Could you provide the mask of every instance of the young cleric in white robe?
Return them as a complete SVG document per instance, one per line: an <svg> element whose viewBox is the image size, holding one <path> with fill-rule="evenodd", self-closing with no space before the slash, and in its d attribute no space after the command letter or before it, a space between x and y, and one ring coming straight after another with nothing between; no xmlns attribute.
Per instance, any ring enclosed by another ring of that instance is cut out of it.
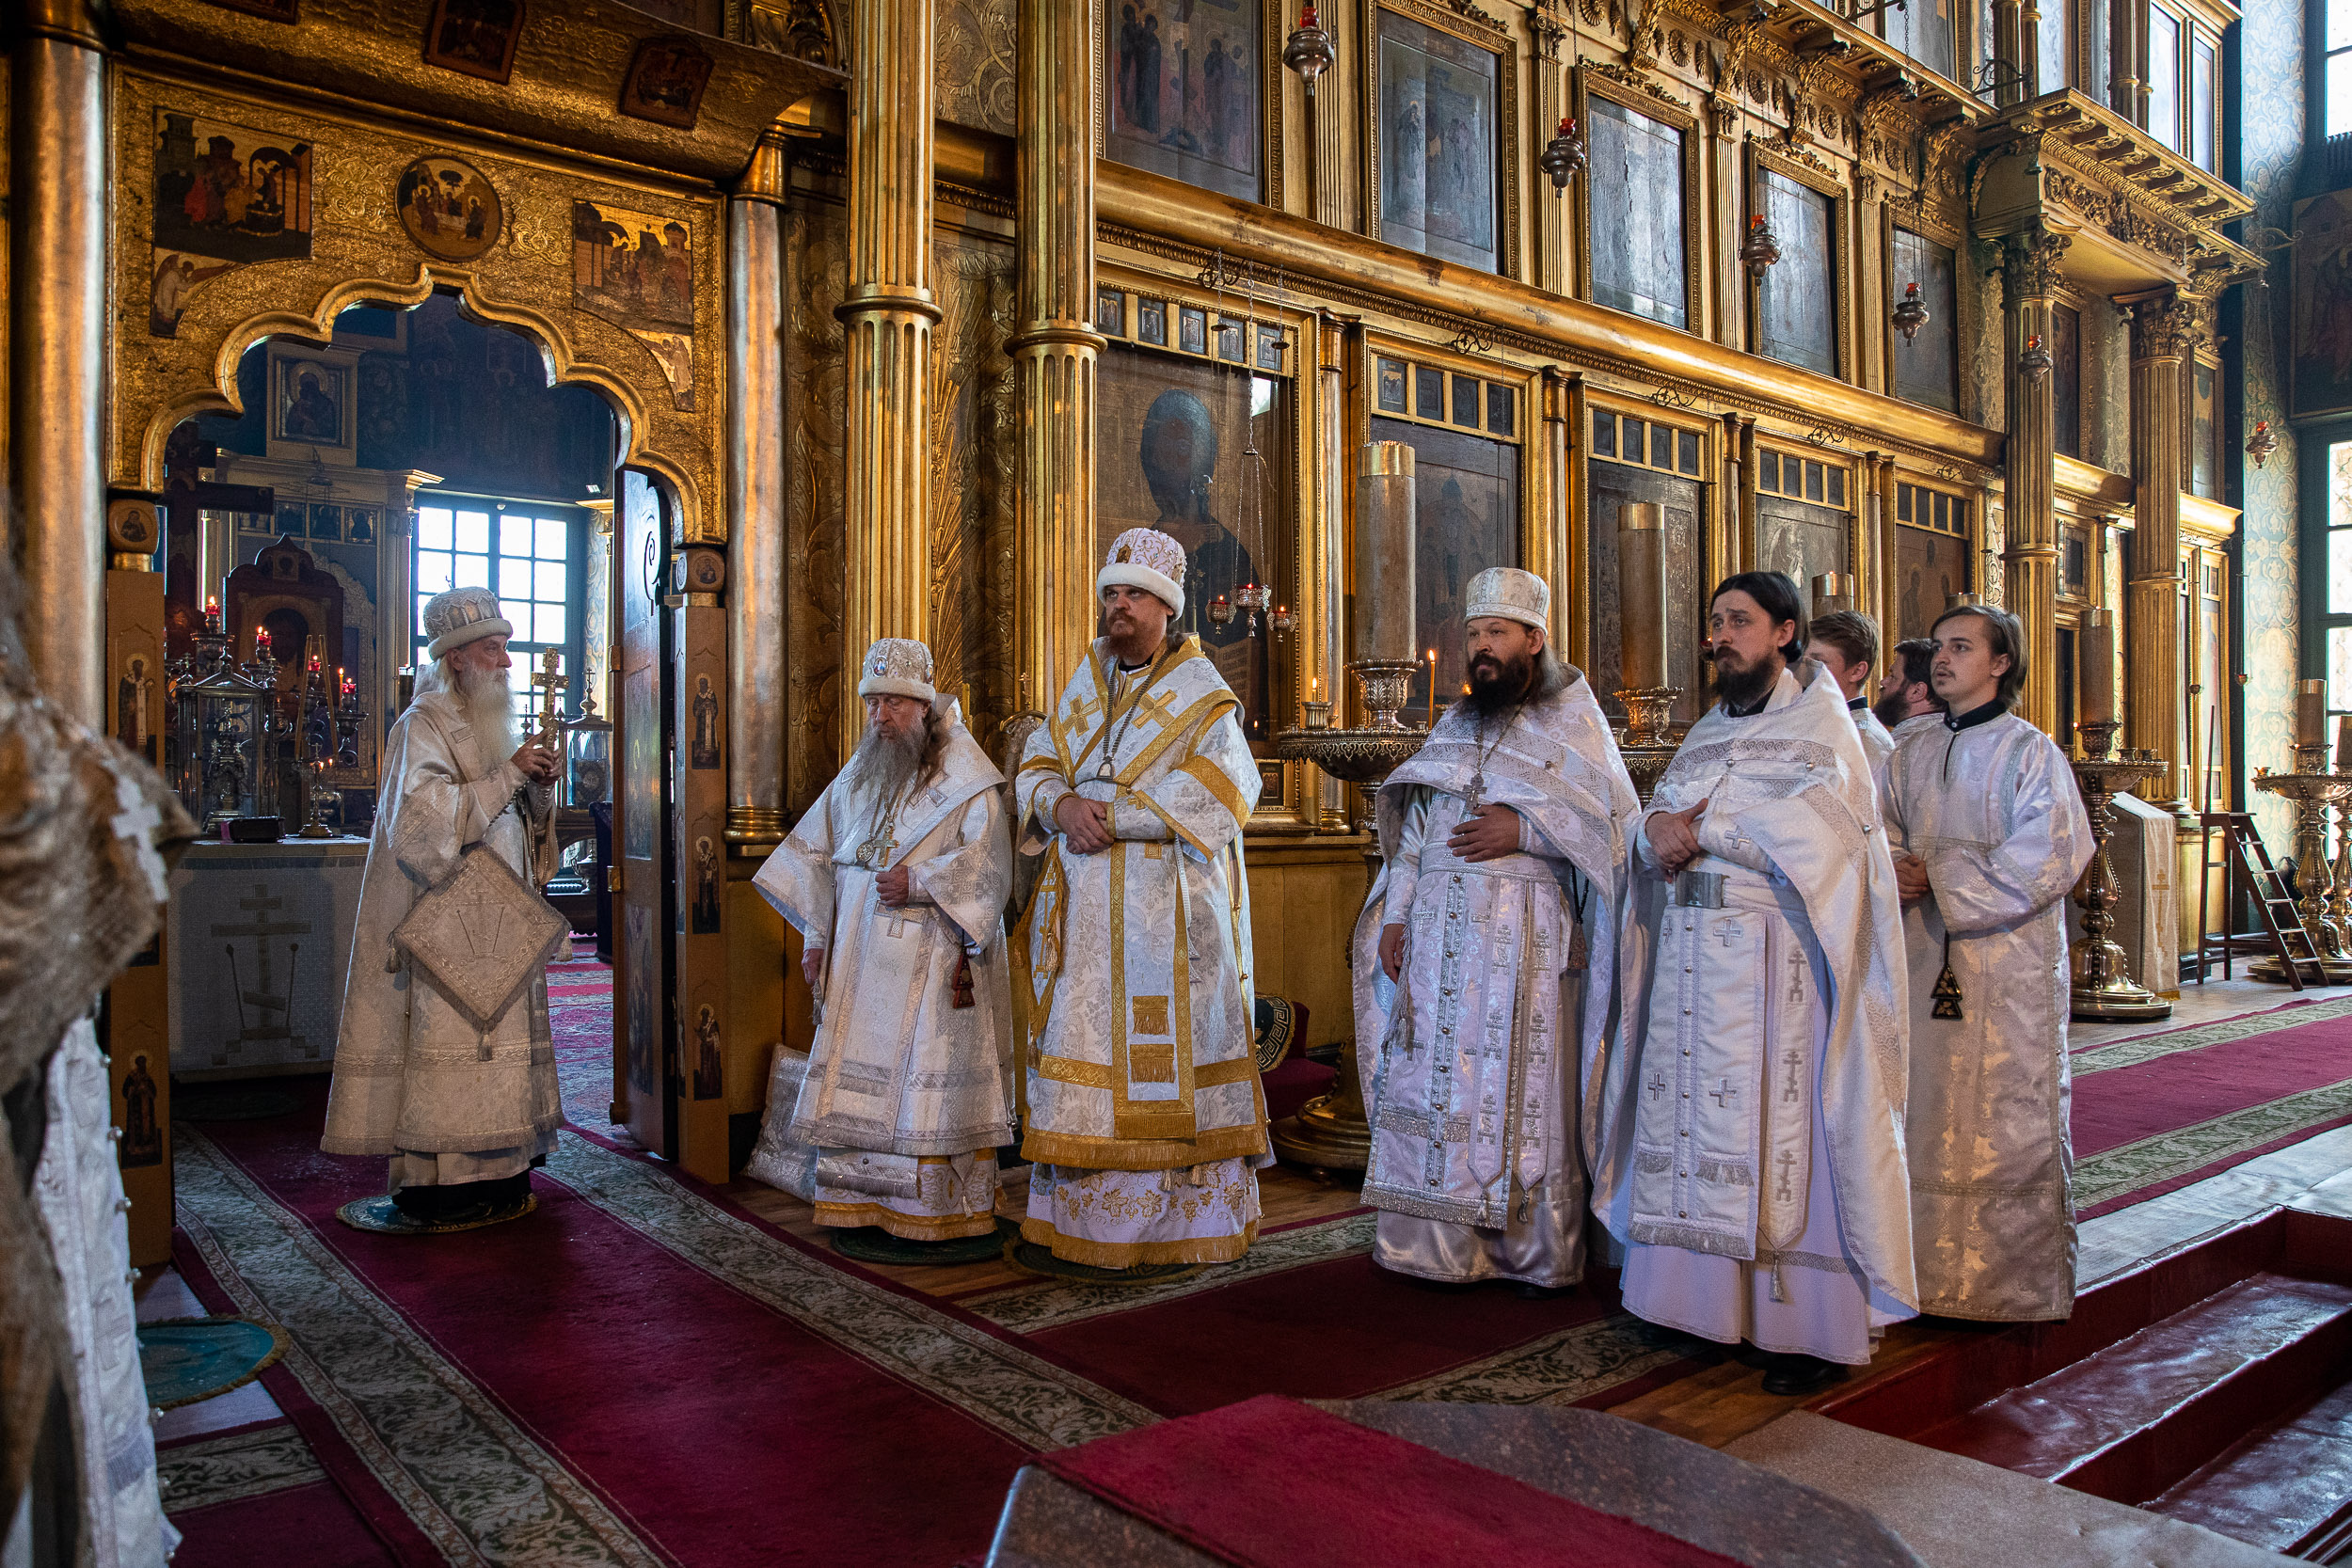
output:
<svg viewBox="0 0 2352 1568"><path fill-rule="evenodd" d="M1877 1333L1916 1311L1903 1135L1906 997L1898 895L1872 779L1842 691L1817 664L1804 659L1796 586L1780 573L1750 572L1725 578L1709 602L1717 705L1692 727L1636 824L1621 976L1625 1016L1618 1042L1585 1073L1597 1212L1626 1247L1624 1305L1644 1320L1725 1343L1748 1340L1771 1358L1763 1386L1775 1394L1809 1393L1869 1360Z"/></svg>
<svg viewBox="0 0 2352 1568"><path fill-rule="evenodd" d="M935 692L931 654L919 641L878 639L859 668L868 730L851 759L755 876L755 886L803 937L803 968L821 1010L805 1076L794 1103L770 1105L770 1118L786 1117L785 1141L815 1148L813 1202L818 1224L839 1227L877 1227L903 1240L934 1243L993 1232L999 1148L1010 1141L1010 995L1002 914L1010 888L1010 850L999 772L966 729L955 699Z"/></svg>
<svg viewBox="0 0 2352 1568"><path fill-rule="evenodd" d="M1806 657L1820 665L1841 689L1874 776L1895 746L1887 726L1877 716L1866 692L1872 665L1877 661L1880 638L1877 625L1870 617L1852 610L1836 610L1813 617L1807 628Z"/></svg>
<svg viewBox="0 0 2352 1568"><path fill-rule="evenodd" d="M1067 1261L1106 1268L1233 1260L1247 1252L1261 1214L1256 1168L1271 1163L1263 1094L1252 1057L1251 939L1241 833L1260 793L1260 778L1239 721L1239 701L1197 641L1171 629L1184 606L1184 551L1170 536L1144 527L1120 533L1097 578L1104 630L1027 745L1013 786L1020 850L1045 857L1017 936L1016 974L1027 1010L1025 1154L1034 1163L1024 1237Z"/></svg>
<svg viewBox="0 0 2352 1568"><path fill-rule="evenodd" d="M2026 676L2018 622L1997 608L1970 606L1948 610L1935 624L1931 681L1949 716L1903 735L1885 770L1884 799L1905 911L1910 970L1912 1065L1907 1132L1921 1309L1943 1316L1991 1321L2058 1320L2072 1314L2075 1275L2067 1040L2071 991L2064 900L2094 851L2094 839L2066 757L2042 731L2009 711Z"/></svg>
<svg viewBox="0 0 2352 1568"><path fill-rule="evenodd" d="M1578 1139L1578 1063L1615 1023L1616 919L1628 825L1640 800L1584 675L1560 663L1549 645L1549 588L1535 575L1514 568L1488 568L1470 582L1465 617L1470 691L1441 717L1424 746L1387 779L1376 800L1384 863L1356 929L1354 964L1357 1037L1368 1044L1367 1101L1374 1132L1364 1200L1378 1210L1374 1258L1391 1270L1450 1283L1504 1277L1533 1295L1573 1286L1584 1272L1586 1181Z"/></svg>
<svg viewBox="0 0 2352 1568"><path fill-rule="evenodd" d="M535 740L518 740L506 647L512 629L488 589L459 587L428 600L422 615L433 664L420 678L413 703L386 734L379 808L365 865L322 1148L326 1153L389 1156L390 1208L373 1212L372 1228L457 1229L517 1217L530 1208L529 1168L552 1149L562 1117L544 972L535 974L490 1031L480 1031L393 946L392 934L423 894L451 876L467 848L479 843L534 889L551 873L554 756Z"/></svg>

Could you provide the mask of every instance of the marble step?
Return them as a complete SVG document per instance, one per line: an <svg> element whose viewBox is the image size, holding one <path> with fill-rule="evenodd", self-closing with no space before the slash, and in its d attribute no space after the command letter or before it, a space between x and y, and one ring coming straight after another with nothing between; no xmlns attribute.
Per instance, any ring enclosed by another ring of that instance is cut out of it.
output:
<svg viewBox="0 0 2352 1568"><path fill-rule="evenodd" d="M2286 1555L2331 1562L2352 1546L2352 1383L2344 1383L2276 1426L2251 1433L2145 1505L2151 1511Z"/></svg>
<svg viewBox="0 0 2352 1568"><path fill-rule="evenodd" d="M2257 1273L2079 1359L1915 1434L1915 1441L2120 1501L2137 1503L2163 1493L2243 1436L2310 1401L2312 1389L2335 1386L2352 1360L2352 1286L2265 1272Z"/></svg>

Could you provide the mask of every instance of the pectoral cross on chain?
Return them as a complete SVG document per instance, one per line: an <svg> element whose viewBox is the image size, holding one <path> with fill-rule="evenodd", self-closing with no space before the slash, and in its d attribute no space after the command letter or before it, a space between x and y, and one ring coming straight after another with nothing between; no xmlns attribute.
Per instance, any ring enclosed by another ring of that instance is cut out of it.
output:
<svg viewBox="0 0 2352 1568"><path fill-rule="evenodd" d="M895 831L886 823L858 847L856 858L859 864L877 870L885 867L895 847Z"/></svg>

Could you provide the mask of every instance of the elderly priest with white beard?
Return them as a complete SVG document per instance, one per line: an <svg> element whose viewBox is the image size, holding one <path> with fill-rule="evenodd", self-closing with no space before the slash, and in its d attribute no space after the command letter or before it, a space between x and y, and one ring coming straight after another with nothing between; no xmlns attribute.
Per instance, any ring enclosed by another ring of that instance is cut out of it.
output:
<svg viewBox="0 0 2352 1568"><path fill-rule="evenodd" d="M797 1102L771 1104L770 1118L787 1118L786 1141L817 1149L813 1197L817 1223L836 1227L878 1227L903 1241L940 1242L992 1233L997 1184L996 1148L1010 1141L1010 997L1002 918L1010 885L1010 853L999 772L967 730L955 698L935 692L931 654L920 641L882 638L866 653L858 681L868 727L852 758L757 873L754 884L803 937L803 970L821 1007L818 1030Z"/></svg>
<svg viewBox="0 0 2352 1568"><path fill-rule="evenodd" d="M1358 1039L1364 1042L1373 1148L1363 1196L1378 1212L1374 1259L1391 1270L1447 1283L1505 1278L1532 1296L1571 1288L1583 1275L1586 1186L1579 1139L1579 1060L1614 1028L1617 921L1627 827L1641 804L1604 717L1582 673L1562 664L1549 644L1549 588L1533 573L1504 566L1481 572L1470 585L1465 620L1470 689L1440 718L1422 750L1389 777L1376 799L1383 865L1357 927L1354 968Z"/></svg>
<svg viewBox="0 0 2352 1568"><path fill-rule="evenodd" d="M364 1229L424 1232L463 1229L517 1217L530 1210L529 1169L551 1150L562 1117L543 964L563 928L534 892L552 869L555 757L535 739L519 739L509 679L511 626L487 588L457 588L428 600L422 617L432 663L386 736L378 809L364 873L322 1148L326 1153L389 1157L389 1196L347 1206L343 1218ZM470 1012L417 955L407 919L427 893L450 882L477 846L507 879L514 931L536 946L513 970L523 976L494 1019Z"/></svg>
<svg viewBox="0 0 2352 1568"><path fill-rule="evenodd" d="M1627 1309L1648 1321L1728 1344L1747 1340L1768 1355L1767 1392L1809 1393L1869 1360L1877 1333L1917 1310L1903 1138L1906 991L1896 880L1867 761L1837 683L1802 653L1804 640L1795 584L1778 572L1746 572L1725 578L1709 601L1717 704L1692 728L1637 823L1623 973L1624 1023L1594 1099L1594 1209L1628 1249L1622 1286Z"/></svg>
<svg viewBox="0 0 2352 1568"><path fill-rule="evenodd" d="M1260 778L1239 721L1239 702L1198 641L1173 629L1184 605L1185 553L1174 538L1142 527L1118 536L1096 580L1104 634L1090 645L1045 722L1030 736L1014 785L1022 850L1044 858L1022 928L1018 977L1028 1007L1025 1153L1034 1164L1024 1236L1059 1259L1104 1268L1235 1260L1249 1247L1261 1211L1255 1167L1271 1163L1263 1096L1252 1056L1251 939L1241 833L1260 794Z"/></svg>

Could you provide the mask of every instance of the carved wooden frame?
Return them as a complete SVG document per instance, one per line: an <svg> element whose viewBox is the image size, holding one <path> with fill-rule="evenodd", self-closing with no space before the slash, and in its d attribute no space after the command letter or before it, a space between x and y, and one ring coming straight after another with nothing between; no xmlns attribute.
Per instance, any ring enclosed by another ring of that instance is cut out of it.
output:
<svg viewBox="0 0 2352 1568"><path fill-rule="evenodd" d="M1699 115L1662 89L1645 81L1645 90L1634 88L1581 61L1571 72L1572 109L1590 144L1590 100L1595 95L1677 130L1682 143L1682 219L1687 323L1678 329L1702 338L1706 337L1704 196L1706 138ZM1593 302L1592 217L1589 179L1575 181L1577 234L1574 297Z"/></svg>
<svg viewBox="0 0 2352 1568"><path fill-rule="evenodd" d="M1256 204L1279 210L1283 205L1287 108L1280 55L1288 37L1283 27L1283 0L1260 0L1262 14L1258 42L1261 65L1259 87L1263 108L1258 126L1264 189ZM1107 122L1105 90L1116 75L1110 11L1120 0L1094 0L1096 65L1093 99L1090 108L1091 141L1096 156L1132 167L1136 166L1110 157L1107 149Z"/></svg>
<svg viewBox="0 0 2352 1568"><path fill-rule="evenodd" d="M1296 723L1304 692L1305 651L1321 633L1305 620L1305 607L1315 601L1307 594L1306 572L1314 520L1308 475L1318 461L1312 404L1317 392L1313 356L1316 322L1311 304L1288 298L1268 303L1262 293L1254 315L1260 325L1277 325L1284 336L1284 365L1277 372L1257 364L1257 344L1246 334L1240 369L1288 384L1290 403L1288 428L1293 461L1280 481L1290 516L1280 573L1272 579L1276 605L1291 605L1302 617L1291 634L1277 634L1269 624L1261 633L1269 641L1268 726L1274 732ZM1143 341L1131 318L1125 334L1111 340L1112 346L1217 365L1232 365L1214 354L1218 320L1247 316L1246 300L1230 288L1221 293L1194 276L1157 272L1101 257L1097 263L1097 290L1164 299L1170 320L1166 345ZM1318 831L1319 810L1300 763L1261 756L1259 763L1276 762L1283 781L1277 800L1263 795L1245 828L1248 833L1304 834ZM1203 309L1210 317L1209 356L1181 350L1174 319L1182 307ZM1093 471L1102 472L1099 447Z"/></svg>
<svg viewBox="0 0 2352 1568"><path fill-rule="evenodd" d="M1959 407L1964 389L1961 355L1977 325L1969 290L1962 286L1967 265L1968 238L1935 219L1922 221L1907 214L1899 214L1891 204L1881 204L1881 220L1876 237L1882 298L1886 301L1890 319L1880 330L1882 390L1887 397L1906 402L1896 389L1896 331L1891 322L1891 312L1900 294L1893 265L1893 233L1899 228L1951 249L1954 260L1954 291L1953 295L1955 352L1953 373L1955 409L1944 411L1963 419Z"/></svg>
<svg viewBox="0 0 2352 1568"><path fill-rule="evenodd" d="M1762 176L1769 171L1803 184L1825 197L1830 203L1832 284L1835 293L1832 315L1836 340L1834 350L1835 378L1851 384L1857 381L1858 357L1853 309L1853 201L1850 186L1836 176L1752 136L1747 144L1748 155L1743 182L1744 213L1736 226L1731 242L1736 249L1746 233L1746 215L1762 212ZM1765 358L1760 346L1760 280L1751 276L1746 282L1747 352Z"/></svg>
<svg viewBox="0 0 2352 1568"><path fill-rule="evenodd" d="M1592 419L1597 410L1681 430L1694 430L1702 442L1697 476L1674 471L1674 477L1692 480L1699 487L1702 560L1697 576L1703 593L1727 573L1726 525L1730 521L1728 487L1721 480L1726 461L1724 422L1718 414L1595 383L1590 377L1581 379L1570 402L1567 481L1570 490L1564 569L1575 587L1568 600L1575 618L1559 617L1563 643L1576 655L1571 661L1584 671L1597 699L1607 702L1617 688L1619 672L1596 672L1593 667L1590 560L1594 527L1591 512Z"/></svg>
<svg viewBox="0 0 2352 1568"><path fill-rule="evenodd" d="M1473 0L1364 0L1360 19L1365 73L1359 91L1359 121L1365 150L1363 199L1366 236L1378 241L1381 236L1380 193L1383 146L1379 124L1379 12L1390 11L1495 55L1498 62L1497 185L1501 245L1497 276L1520 277L1522 213L1519 148L1520 92L1517 45L1506 26L1486 14Z"/></svg>

